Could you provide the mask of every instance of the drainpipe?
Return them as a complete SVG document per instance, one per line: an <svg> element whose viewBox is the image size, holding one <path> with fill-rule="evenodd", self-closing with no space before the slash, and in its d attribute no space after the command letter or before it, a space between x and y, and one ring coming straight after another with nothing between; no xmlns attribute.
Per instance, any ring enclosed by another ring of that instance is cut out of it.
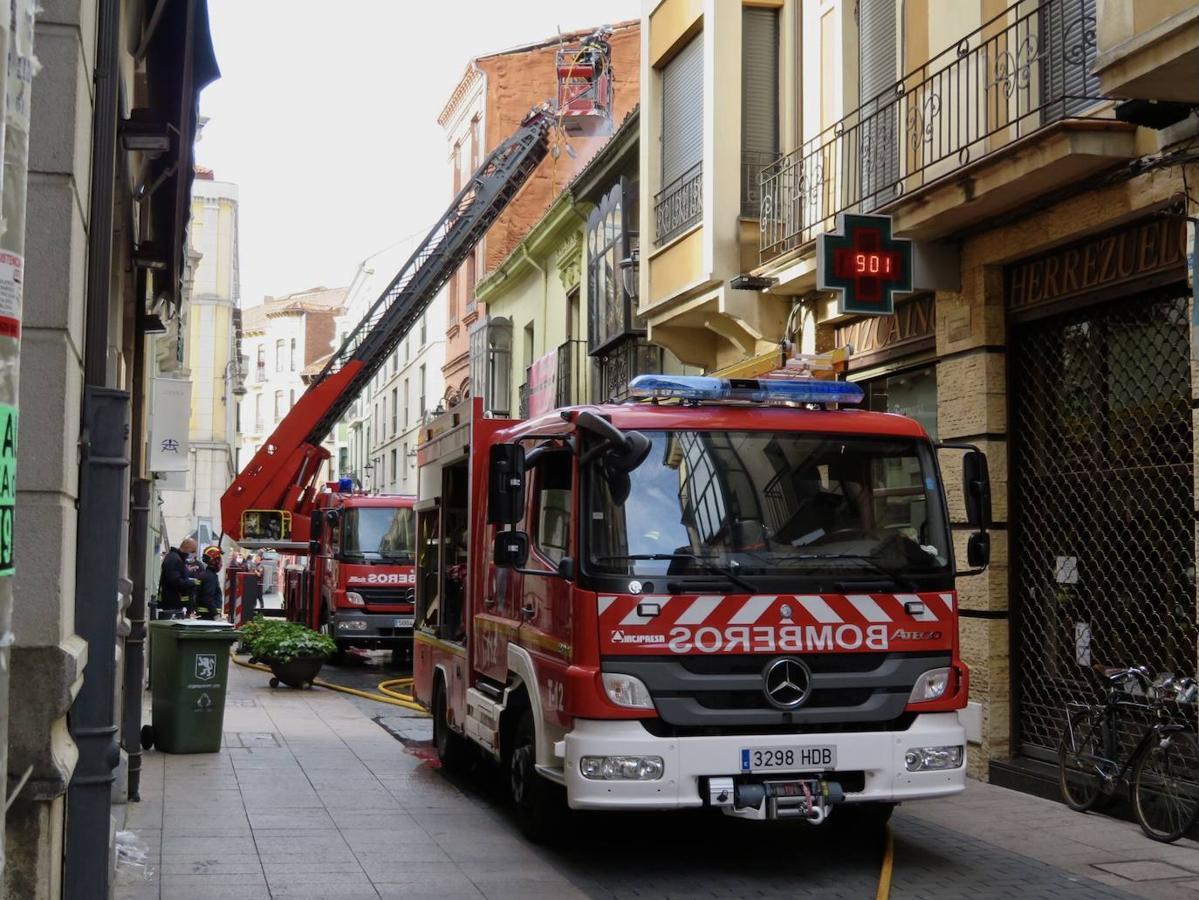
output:
<svg viewBox="0 0 1199 900"><path fill-rule="evenodd" d="M128 467L129 393L106 387L109 307L111 291L113 229L119 94L120 0L99 0L92 141L85 321L84 388L80 441L80 463L76 553L75 631L89 646L83 683L68 716L79 757L67 793L67 827L64 846L64 896L76 900L108 896L111 891L111 789L120 755L115 710L118 583L121 573L121 513L129 501L125 480Z"/></svg>

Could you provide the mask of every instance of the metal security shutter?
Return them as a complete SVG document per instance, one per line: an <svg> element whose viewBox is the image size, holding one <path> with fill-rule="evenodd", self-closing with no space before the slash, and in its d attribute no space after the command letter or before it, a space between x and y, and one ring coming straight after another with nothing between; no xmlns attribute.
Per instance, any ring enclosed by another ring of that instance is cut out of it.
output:
<svg viewBox="0 0 1199 900"><path fill-rule="evenodd" d="M1052 0L1042 8L1040 15L1041 40L1044 50L1041 56L1040 76L1044 120L1051 121L1077 114L1100 96L1098 80L1092 73L1097 54L1096 35L1096 0Z"/></svg>
<svg viewBox="0 0 1199 900"><path fill-rule="evenodd" d="M662 70L662 186L666 187L702 161L703 117L703 37L701 33L693 38Z"/></svg>
<svg viewBox="0 0 1199 900"><path fill-rule="evenodd" d="M893 199L890 189L899 178L898 111L893 88L897 80L896 29L896 0L859 0L859 73L861 178L862 208L869 210Z"/></svg>
<svg viewBox="0 0 1199 900"><path fill-rule="evenodd" d="M742 214L755 218L759 213L760 175L762 168L770 164L779 154L779 17L776 9L744 8L743 13L742 80Z"/></svg>

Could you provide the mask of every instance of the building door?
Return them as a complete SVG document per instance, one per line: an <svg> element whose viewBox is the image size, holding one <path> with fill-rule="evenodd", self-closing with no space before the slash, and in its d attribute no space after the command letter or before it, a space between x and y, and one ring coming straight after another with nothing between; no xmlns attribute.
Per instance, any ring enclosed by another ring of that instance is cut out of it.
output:
<svg viewBox="0 0 1199 900"><path fill-rule="evenodd" d="M1188 302L1184 288L1132 296L1015 326L1009 359L1012 394L1012 499L1010 565L1018 747L1024 755L1053 759L1067 703L1098 696L1101 685L1091 665L1147 665L1153 670L1194 674L1196 657L1193 444L1190 403Z"/></svg>

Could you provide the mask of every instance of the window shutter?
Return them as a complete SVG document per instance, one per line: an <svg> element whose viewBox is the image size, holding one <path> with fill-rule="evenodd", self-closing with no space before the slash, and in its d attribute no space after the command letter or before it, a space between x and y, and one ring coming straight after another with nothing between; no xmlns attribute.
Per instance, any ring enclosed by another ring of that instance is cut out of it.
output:
<svg viewBox="0 0 1199 900"><path fill-rule="evenodd" d="M859 96L861 108L861 187L862 207L867 211L894 199L889 189L899 178L899 142L896 98L892 89L897 80L896 29L896 0L859 0Z"/></svg>
<svg viewBox="0 0 1199 900"><path fill-rule="evenodd" d="M1039 14L1042 47L1040 77L1043 102L1047 104L1043 114L1046 122L1077 114L1094 102L1086 98L1100 97L1098 79L1092 72L1097 52L1093 35L1096 19L1096 0L1062 0L1057 3L1046 5Z"/></svg>
<svg viewBox="0 0 1199 900"><path fill-rule="evenodd" d="M747 153L777 156L779 148L778 122L779 100L779 23L777 10L762 8L744 8L743 13L742 67L742 150Z"/></svg>
<svg viewBox="0 0 1199 900"><path fill-rule="evenodd" d="M695 36L662 70L662 187L668 186L702 161L703 119L703 34Z"/></svg>

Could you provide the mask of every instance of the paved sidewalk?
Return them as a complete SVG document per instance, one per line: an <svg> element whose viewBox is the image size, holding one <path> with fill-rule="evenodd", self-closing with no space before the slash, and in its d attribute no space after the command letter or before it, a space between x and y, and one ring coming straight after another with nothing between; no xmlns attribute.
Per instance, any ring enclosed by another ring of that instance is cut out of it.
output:
<svg viewBox="0 0 1199 900"><path fill-rule="evenodd" d="M264 673L233 667L225 719L225 746L218 755L174 756L152 752L144 756L142 802L126 806L124 824L148 850L149 879L135 866L118 865L118 900L252 900L293 897L354 898L539 898L693 896L874 896L882 847L852 846L823 829L768 828L710 813L596 817L571 824L575 839L557 851L533 846L521 839L495 789L482 777L454 781L429 764L429 720L407 716L404 710L327 691L270 690ZM965 794L951 801L907 804L895 816L894 898L1080 897L1199 897L1199 847L1189 841L1166 847L1144 839L1135 825L1073 813L1064 806L974 782Z"/></svg>
<svg viewBox="0 0 1199 900"><path fill-rule="evenodd" d="M895 851L897 882L907 869L919 867L919 859L929 849L912 846L904 822L913 820L942 826L961 835L982 840L993 847L1015 853L1138 896L1154 898L1199 898L1199 843L1184 839L1169 845L1146 839L1138 825L1098 815L1080 814L1059 803L971 780L964 794L949 801L921 801L905 804L895 815L896 846Z"/></svg>

